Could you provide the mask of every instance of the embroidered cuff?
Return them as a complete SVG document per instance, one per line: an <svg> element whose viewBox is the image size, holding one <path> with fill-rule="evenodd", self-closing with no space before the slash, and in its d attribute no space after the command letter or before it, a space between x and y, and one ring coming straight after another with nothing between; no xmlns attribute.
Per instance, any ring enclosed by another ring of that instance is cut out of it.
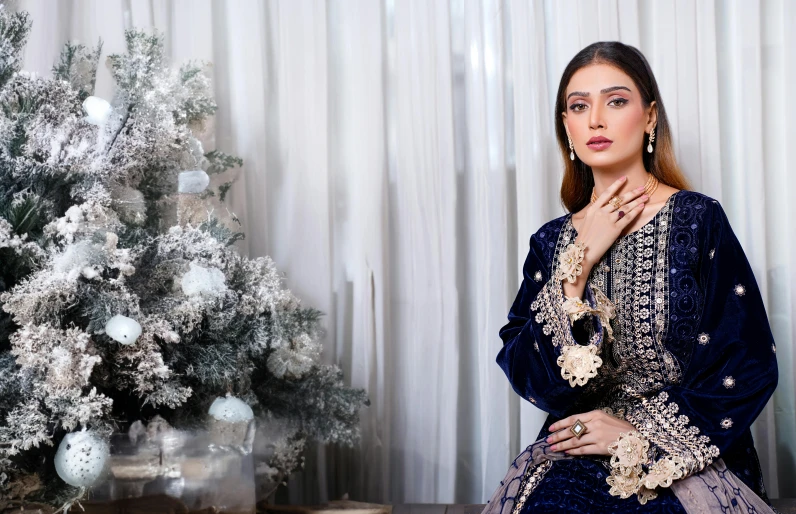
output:
<svg viewBox="0 0 796 514"><path fill-rule="evenodd" d="M535 321L542 324L542 330L545 335L552 335L552 342L555 347L559 347L561 352L556 361L561 369L561 375L572 387L585 385L589 379L597 375L597 369L601 366L603 361L598 355L603 339L603 330L607 330L607 337L613 340L613 332L610 326L610 319L615 317L615 308L612 302L597 288L588 282L586 286L586 301L582 301L579 297L569 298L564 295L562 281L553 276L542 288L530 307L531 311L536 311ZM572 330L573 322L588 314L593 314L596 327L589 325L591 333L587 344L583 345L575 340Z"/></svg>
<svg viewBox="0 0 796 514"><path fill-rule="evenodd" d="M615 318L615 305L611 301L600 289L593 285L587 284L587 288L591 288L593 292L595 307L592 307L589 302L581 300L580 297L569 297L564 295L565 300L562 305L563 310L569 315L570 323L572 326L579 319L588 314L597 316L600 320L602 326L606 331L606 335L609 341L614 339L610 319Z"/></svg>
<svg viewBox="0 0 796 514"><path fill-rule="evenodd" d="M665 455L679 458L678 462L682 462L684 471L683 477L699 471L711 464L714 458L719 456L719 450L717 446L711 444L710 437L700 434L699 428L691 424L687 415L678 415L679 407L676 403L668 401L670 397L666 391L662 391L657 394L649 397L644 397L639 400L628 405L625 415L629 422Z"/></svg>
<svg viewBox="0 0 796 514"><path fill-rule="evenodd" d="M683 477L685 473L685 464L678 456L665 456L650 464L650 443L643 435L636 431L632 431L628 433L621 433L618 439L609 446L608 450L611 455L611 474L606 480L610 487L609 494L625 499L635 494L642 505L657 497L656 487L668 487L676 480Z"/></svg>
<svg viewBox="0 0 796 514"><path fill-rule="evenodd" d="M596 314L600 320L602 326L606 332L606 336L610 342L614 340L613 331L609 320L615 318L616 314L615 305L600 289L592 285L588 284L586 285L592 289L596 305Z"/></svg>
<svg viewBox="0 0 796 514"><path fill-rule="evenodd" d="M659 487L669 487L674 481L688 476L705 468L719 455L719 451L706 435L699 435L699 429L691 425L688 417L684 415L676 416L679 408L675 402L667 403L668 393L663 391L650 398L643 397L637 404L628 406L624 413L625 419L637 427L637 431L624 434L610 446L612 475L607 478L611 494L625 498L637 493L639 502L643 504L657 496L655 489Z"/></svg>
<svg viewBox="0 0 796 514"><path fill-rule="evenodd" d="M582 262L584 258L585 250L585 243L581 242L571 243L567 246L566 250L559 255L559 265L555 273L555 278L560 281L566 279L569 283L574 283L578 276L582 274Z"/></svg>
<svg viewBox="0 0 796 514"><path fill-rule="evenodd" d="M572 297L565 296L564 295L565 300L562 307L569 316L570 320L570 324L574 326L575 321L587 314L597 314L597 309L593 309L588 303L583 301L578 296Z"/></svg>

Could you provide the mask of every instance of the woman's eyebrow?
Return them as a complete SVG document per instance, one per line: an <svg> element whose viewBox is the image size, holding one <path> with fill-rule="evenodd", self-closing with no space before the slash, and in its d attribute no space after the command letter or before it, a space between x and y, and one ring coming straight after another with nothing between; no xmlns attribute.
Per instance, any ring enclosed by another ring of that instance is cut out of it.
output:
<svg viewBox="0 0 796 514"><path fill-rule="evenodd" d="M632 92L629 88L625 86L613 86L601 90L600 93L603 94L609 93L613 91L623 89ZM590 92L585 92L573 91L567 96L567 100L573 96L582 96L586 97L590 96Z"/></svg>

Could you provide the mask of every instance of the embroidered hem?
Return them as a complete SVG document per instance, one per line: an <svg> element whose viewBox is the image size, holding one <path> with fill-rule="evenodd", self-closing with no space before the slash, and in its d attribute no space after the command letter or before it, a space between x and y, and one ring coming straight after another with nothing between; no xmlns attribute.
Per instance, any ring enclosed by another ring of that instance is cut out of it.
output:
<svg viewBox="0 0 796 514"><path fill-rule="evenodd" d="M520 487L520 493L512 510L512 514L519 514L522 510L525 504L532 493L541 482L545 475L552 465L552 461L546 460L533 468L529 468Z"/></svg>

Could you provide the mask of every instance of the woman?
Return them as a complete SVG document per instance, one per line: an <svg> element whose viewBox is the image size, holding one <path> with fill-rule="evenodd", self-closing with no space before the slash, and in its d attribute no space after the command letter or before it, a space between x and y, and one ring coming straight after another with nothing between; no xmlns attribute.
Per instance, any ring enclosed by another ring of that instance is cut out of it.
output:
<svg viewBox="0 0 796 514"><path fill-rule="evenodd" d="M690 189L675 160L667 117L654 76L639 50L615 41L591 44L575 56L563 73L556 100L556 131L566 166L560 196L570 212L543 225L531 238L521 287L500 333L504 345L496 358L517 393L549 414L537 441L517 458L485 510L495 512L751 512L771 512L749 428L774 391L777 382L776 349L754 274L719 202Z"/></svg>

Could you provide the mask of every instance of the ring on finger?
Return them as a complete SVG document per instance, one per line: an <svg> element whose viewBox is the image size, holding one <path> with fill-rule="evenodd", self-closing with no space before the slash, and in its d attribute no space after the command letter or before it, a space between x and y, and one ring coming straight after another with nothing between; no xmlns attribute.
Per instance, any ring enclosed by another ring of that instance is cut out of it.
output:
<svg viewBox="0 0 796 514"><path fill-rule="evenodd" d="M609 200L608 203L614 207L615 209L619 209L622 205L622 201L620 197L619 196L615 196Z"/></svg>
<svg viewBox="0 0 796 514"><path fill-rule="evenodd" d="M579 439L587 432L587 428L584 422L578 419L577 418L575 422L569 429L574 436Z"/></svg>

